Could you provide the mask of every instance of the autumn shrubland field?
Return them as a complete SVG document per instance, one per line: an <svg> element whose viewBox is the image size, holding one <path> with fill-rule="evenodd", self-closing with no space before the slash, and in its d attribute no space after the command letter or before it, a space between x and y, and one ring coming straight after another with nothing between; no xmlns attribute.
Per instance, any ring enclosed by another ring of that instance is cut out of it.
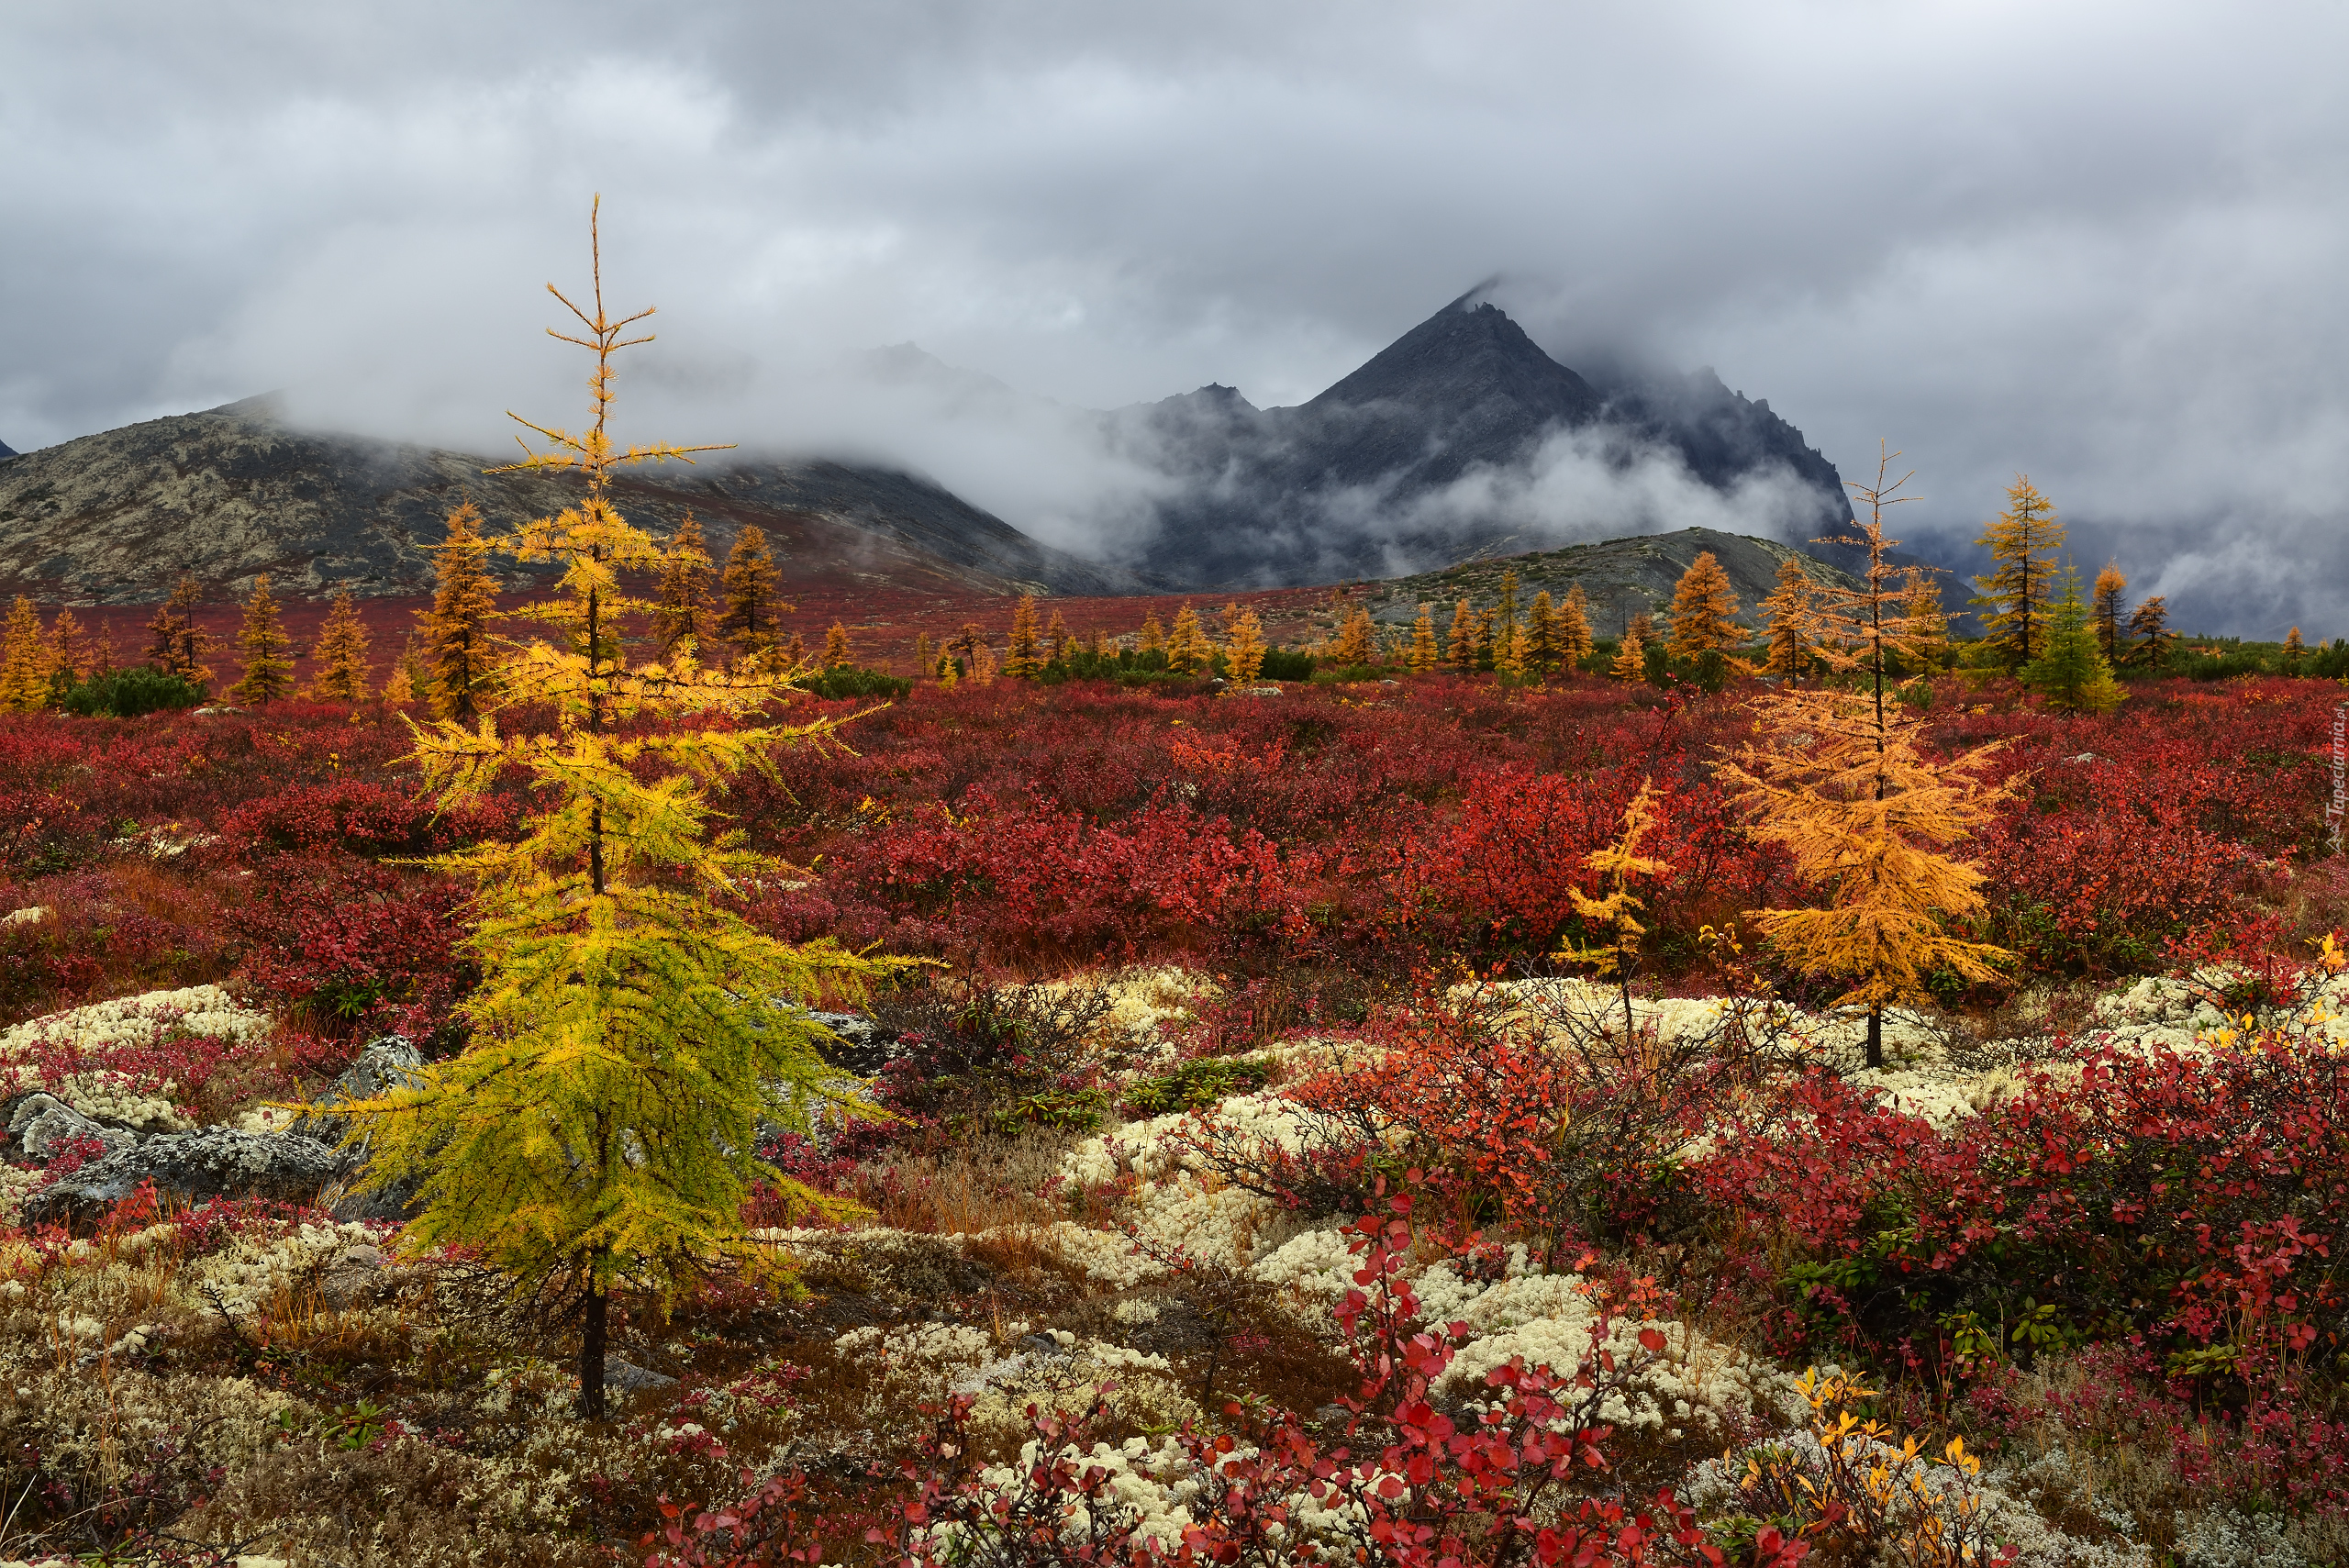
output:
<svg viewBox="0 0 2349 1568"><path fill-rule="evenodd" d="M623 331L596 296L576 313L598 367L591 429L532 428L581 501L512 539L456 528L420 635L346 604L292 628L261 584L228 635L188 596L155 610L136 681L26 605L10 629L0 724L0 1070L8 1075L0 1263L0 1550L24 1559L330 1563L1150 1562L2131 1564L2341 1562L2349 1544L2349 1353L2335 1246L2349 1203L2349 877L2333 844L2338 650L2173 648L2158 608L2121 624L2120 584L2063 583L2036 492L2011 495L1982 639L1953 639L1932 583L1887 565L1879 525L1898 483L1862 489L1872 568L1832 584L1786 572L1757 636L1702 556L1664 622L1595 639L1578 600L1470 604L1381 629L1347 595L930 606L879 639L795 628L753 538L721 561L626 521L606 470L680 452L605 443L602 398ZM529 602L487 574L501 553L543 569Z"/></svg>

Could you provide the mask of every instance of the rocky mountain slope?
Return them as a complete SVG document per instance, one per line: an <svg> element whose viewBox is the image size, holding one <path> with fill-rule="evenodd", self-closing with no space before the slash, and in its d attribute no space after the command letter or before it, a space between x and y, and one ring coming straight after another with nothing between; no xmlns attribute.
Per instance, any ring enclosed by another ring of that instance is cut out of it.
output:
<svg viewBox="0 0 2349 1568"><path fill-rule="evenodd" d="M1710 372L1662 380L1617 379L1601 387L1551 358L1497 307L1465 298L1446 306L1314 399L1296 407L1257 409L1233 389L1217 385L1108 417L1126 449L1189 481L1158 506L1155 531L1138 548L1137 565L1165 581L1188 586L1287 584L1421 570L1528 536L1527 513L1538 514L1531 537L1576 531L1571 503L1498 499L1562 434L1585 437L1572 460L1619 473L1659 460L1724 495L1760 476L1776 481L1799 513L1791 530L1804 538L1842 523L1851 512L1835 468L1765 404L1731 392Z"/></svg>
<svg viewBox="0 0 2349 1568"><path fill-rule="evenodd" d="M231 590L257 573L270 573L282 594L317 596L346 585L361 596L407 595L429 588L429 547L443 538L447 512L469 498L499 528L560 509L576 491L572 482L542 475L483 473L486 460L461 452L290 428L262 398L151 421L0 460L0 593L88 603L135 603L160 599L182 573ZM780 554L787 584L1117 594L1141 586L1134 575L1052 550L913 473L827 462L720 462L640 470L624 484L629 515L658 532L694 509L720 552L746 524L763 528Z"/></svg>
<svg viewBox="0 0 2349 1568"><path fill-rule="evenodd" d="M1452 606L1464 596L1483 606L1497 598L1505 573L1515 571L1520 608L1544 589L1560 600L1579 581L1589 602L1593 632L1602 638L1620 636L1631 617L1643 611L1663 617L1681 576L1700 552L1711 551L1727 573L1739 598L1741 622L1759 626L1759 602L1772 591L1780 563L1799 552L1779 541L1692 527L1667 534L1613 539L1545 551L1475 560L1450 568L1373 583L1358 600L1380 624L1409 624L1423 601L1435 606L1441 633ZM1842 568L1805 556L1805 567L1815 581L1858 585Z"/></svg>

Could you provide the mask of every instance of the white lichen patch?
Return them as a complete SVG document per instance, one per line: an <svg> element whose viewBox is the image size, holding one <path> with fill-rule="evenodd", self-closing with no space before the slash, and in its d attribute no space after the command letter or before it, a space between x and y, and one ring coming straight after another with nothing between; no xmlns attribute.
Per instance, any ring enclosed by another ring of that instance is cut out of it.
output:
<svg viewBox="0 0 2349 1568"><path fill-rule="evenodd" d="M206 1301L233 1317L242 1318L300 1288L313 1284L331 1263L356 1247L373 1249L375 1235L364 1224L354 1222L304 1223L284 1235L267 1241L241 1237L224 1249L201 1259L192 1267L192 1286Z"/></svg>
<svg viewBox="0 0 2349 1568"><path fill-rule="evenodd" d="M1027 1428L1027 1408L1081 1410L1106 1397L1115 1417L1136 1424L1172 1427L1201 1414L1165 1357L1063 1330L1033 1331L1027 1321L1004 1324L1002 1338L974 1326L930 1322L890 1329L872 1327L849 1330L834 1340L834 1353L866 1364L874 1375L874 1413L908 1407L905 1401L935 1396L939 1391L972 1396L972 1425L984 1435L1007 1442Z"/></svg>
<svg viewBox="0 0 2349 1568"><path fill-rule="evenodd" d="M39 1042L90 1052L148 1043L167 1029L217 1039L246 1040L264 1037L272 1027L268 1016L239 1005L218 985L206 984L178 989L157 991L62 1011L0 1030L0 1061L14 1060Z"/></svg>

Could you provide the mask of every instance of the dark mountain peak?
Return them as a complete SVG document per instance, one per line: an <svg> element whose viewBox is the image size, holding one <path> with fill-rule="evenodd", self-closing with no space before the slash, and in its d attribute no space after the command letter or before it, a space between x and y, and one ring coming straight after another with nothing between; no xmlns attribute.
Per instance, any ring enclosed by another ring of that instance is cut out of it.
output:
<svg viewBox="0 0 2349 1568"><path fill-rule="evenodd" d="M1254 414L1258 412L1254 406L1234 387L1211 383L1189 393L1174 395L1161 401L1158 406L1173 409L1186 409L1220 414Z"/></svg>
<svg viewBox="0 0 2349 1568"><path fill-rule="evenodd" d="M1497 396L1520 405L1539 417L1579 423L1596 414L1602 399L1578 374L1552 359L1503 311L1489 303L1473 303L1474 292L1432 315L1356 370L1304 406L1308 410L1361 406L1383 402L1454 412Z"/></svg>
<svg viewBox="0 0 2349 1568"><path fill-rule="evenodd" d="M20 455L4 441L0 441L0 461Z"/></svg>

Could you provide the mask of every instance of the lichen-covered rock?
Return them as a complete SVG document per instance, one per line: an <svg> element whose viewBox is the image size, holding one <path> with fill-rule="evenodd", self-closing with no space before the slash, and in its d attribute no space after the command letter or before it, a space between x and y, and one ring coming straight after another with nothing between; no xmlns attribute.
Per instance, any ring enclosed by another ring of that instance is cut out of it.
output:
<svg viewBox="0 0 2349 1568"><path fill-rule="evenodd" d="M158 1135L134 1146L118 1149L28 1196L23 1211L27 1224L85 1225L96 1221L110 1206L129 1196L144 1183L152 1182L158 1191L200 1201L206 1198L256 1196L288 1202L307 1201L341 1173L342 1162L333 1148L313 1138L295 1135L256 1135L219 1128L193 1132Z"/></svg>
<svg viewBox="0 0 2349 1568"><path fill-rule="evenodd" d="M44 1162L70 1145L95 1140L104 1144L108 1151L138 1143L138 1135L129 1129L99 1122L49 1094L36 1093L23 1096L10 1108L6 1133L27 1159Z"/></svg>
<svg viewBox="0 0 2349 1568"><path fill-rule="evenodd" d="M364 1046L331 1087L312 1102L312 1108L295 1120L290 1130L331 1145L340 1144L348 1130L347 1120L331 1113L334 1106L373 1097L395 1087L421 1083L417 1075L423 1063L420 1051L404 1037L395 1034L378 1037ZM352 1162L363 1163L363 1152Z"/></svg>
<svg viewBox="0 0 2349 1568"><path fill-rule="evenodd" d="M638 1366L618 1356L607 1355L605 1362L605 1376L607 1385L624 1392L672 1386L678 1383L676 1378Z"/></svg>
<svg viewBox="0 0 2349 1568"><path fill-rule="evenodd" d="M807 1016L830 1032L838 1042L819 1041L818 1051L829 1065L863 1076L874 1075L901 1052L896 1033L871 1018L853 1014L811 1010Z"/></svg>

